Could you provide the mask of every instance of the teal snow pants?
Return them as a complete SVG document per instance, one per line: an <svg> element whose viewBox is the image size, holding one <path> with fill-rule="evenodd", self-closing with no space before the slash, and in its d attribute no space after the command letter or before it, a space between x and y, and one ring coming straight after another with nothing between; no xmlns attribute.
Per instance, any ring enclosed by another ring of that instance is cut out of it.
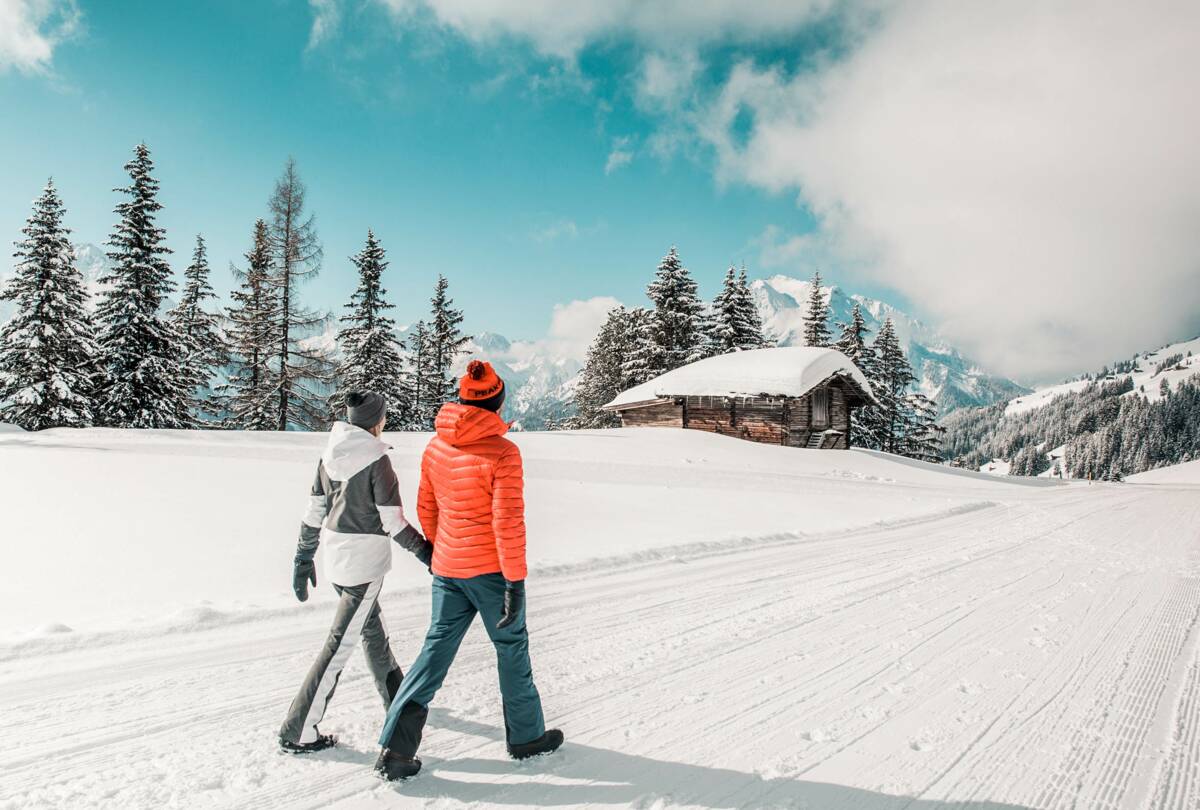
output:
<svg viewBox="0 0 1200 810"><path fill-rule="evenodd" d="M545 733L541 700L532 678L524 604L515 620L502 630L495 627L502 615L505 581L500 573L492 573L464 579L434 576L432 588L432 612L431 623L421 652L404 679L390 706L380 741L380 745L406 757L414 756L420 743L429 705L443 682L467 630L478 613L495 648L507 741L510 745L532 742Z"/></svg>

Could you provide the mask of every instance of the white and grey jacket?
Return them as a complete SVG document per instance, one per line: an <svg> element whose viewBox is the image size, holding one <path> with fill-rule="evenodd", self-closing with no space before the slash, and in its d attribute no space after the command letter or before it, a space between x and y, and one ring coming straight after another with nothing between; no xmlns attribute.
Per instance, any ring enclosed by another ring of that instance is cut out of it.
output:
<svg viewBox="0 0 1200 810"><path fill-rule="evenodd" d="M410 552L420 555L425 544L424 537L404 518L397 476L387 455L388 445L367 431L344 422L335 422L321 459L301 527L296 559L312 560L319 544L324 544L324 575L327 580L340 586L352 586L379 579L391 568L391 544L393 540Z"/></svg>

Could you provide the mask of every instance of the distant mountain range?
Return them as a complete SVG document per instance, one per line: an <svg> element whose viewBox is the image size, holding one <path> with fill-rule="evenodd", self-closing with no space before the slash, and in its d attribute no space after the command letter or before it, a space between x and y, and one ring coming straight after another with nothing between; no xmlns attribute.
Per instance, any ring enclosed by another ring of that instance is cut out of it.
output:
<svg viewBox="0 0 1200 810"><path fill-rule="evenodd" d="M859 295L848 295L837 286L822 286L821 292L830 309L831 329L835 337L840 332L838 324L848 322L854 302L859 303L865 323L872 333L866 338L871 341L888 316L892 319L898 336L918 377L920 390L937 402L942 413L965 407L991 404L1028 393L1028 389L1009 379L987 373L955 348L932 327L885 302ZM810 288L809 282L780 275L752 282L752 288L765 328L783 347L804 345L804 311Z"/></svg>
<svg viewBox="0 0 1200 810"><path fill-rule="evenodd" d="M854 302L859 302L868 328L876 334L884 319L890 316L919 378L920 389L936 401L943 413L963 407L989 404L1025 395L1030 391L1009 379L987 373L955 349L935 329L887 303L859 295L848 295L837 286L821 287L831 313L831 327L836 335L837 323L847 321ZM474 337L459 364L463 366L472 355L488 357L511 390L505 415L523 429L536 430L572 414L574 391L585 357L565 355L542 342L513 340L497 333L483 332ZM803 345L804 305L808 295L809 282L781 275L751 283L765 327L781 346ZM101 289L98 280L109 264L103 248L84 243L75 246L76 263L93 296ZM337 323L330 323L325 332L308 340L336 352ZM11 316L11 305L3 301L0 322ZM408 328L402 328L399 336L404 337Z"/></svg>

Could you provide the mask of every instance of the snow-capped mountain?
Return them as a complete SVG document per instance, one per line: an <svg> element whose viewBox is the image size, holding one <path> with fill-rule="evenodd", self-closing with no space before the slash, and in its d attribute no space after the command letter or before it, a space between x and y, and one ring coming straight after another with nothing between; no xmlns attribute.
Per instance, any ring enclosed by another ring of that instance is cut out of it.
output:
<svg viewBox="0 0 1200 810"><path fill-rule="evenodd" d="M483 332L471 338L456 362L454 370L456 374L464 374L467 363L474 358L482 358L491 362L496 371L505 381L508 391L504 413L506 418L514 421L517 429L538 430L573 413L573 396L582 364L578 359L555 353L536 341L511 341L503 335L491 332ZM318 348L327 356L336 359L341 354L337 343L338 323L332 319L323 331L301 341L306 347ZM403 340L409 335L410 326L397 328L398 337Z"/></svg>
<svg viewBox="0 0 1200 810"><path fill-rule="evenodd" d="M961 407L991 404L1025 394L1028 390L1011 380L987 373L953 347L932 327L885 302L860 295L849 295L835 285L821 287L821 291L830 309L831 329L836 337L838 324L848 321L854 302L859 303L866 325L871 331L870 340L888 316L892 319L897 334L919 379L920 390L936 401L942 414ZM752 289L765 327L781 346L804 345L804 309L810 287L810 282L780 275L752 282Z"/></svg>

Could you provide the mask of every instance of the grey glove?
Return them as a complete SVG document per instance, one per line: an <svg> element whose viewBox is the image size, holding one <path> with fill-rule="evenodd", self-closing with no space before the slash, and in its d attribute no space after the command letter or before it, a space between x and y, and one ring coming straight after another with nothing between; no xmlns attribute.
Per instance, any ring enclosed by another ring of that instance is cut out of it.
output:
<svg viewBox="0 0 1200 810"><path fill-rule="evenodd" d="M307 601L309 595L308 590L309 581L315 587L317 583L315 563L311 558L306 558L298 554L294 561L293 586L296 597L301 602Z"/></svg>

